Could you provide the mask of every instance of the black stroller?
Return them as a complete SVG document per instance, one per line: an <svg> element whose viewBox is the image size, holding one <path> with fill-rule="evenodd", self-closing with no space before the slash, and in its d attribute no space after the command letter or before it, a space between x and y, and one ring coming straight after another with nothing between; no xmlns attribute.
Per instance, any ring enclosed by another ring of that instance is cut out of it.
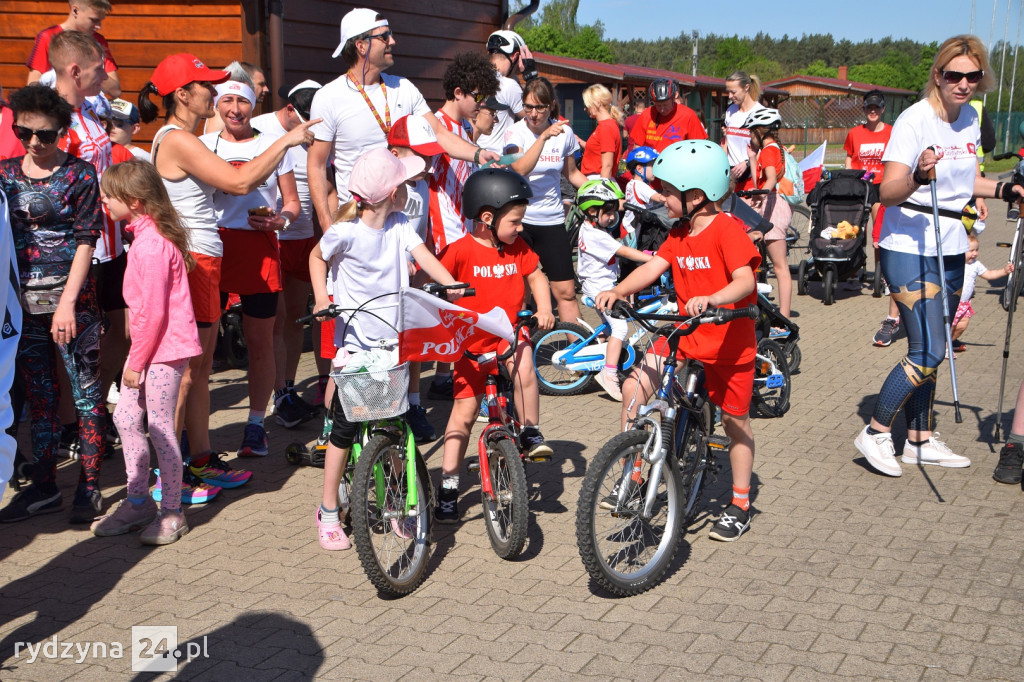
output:
<svg viewBox="0 0 1024 682"><path fill-rule="evenodd" d="M877 265L872 277L866 271L866 247L870 216L870 182L864 179L862 170L839 170L828 172L810 193L807 200L811 210L811 223L809 240L810 258L801 261L798 268L797 293L806 296L808 281L820 278L823 285L823 303L833 305L838 282L856 279L860 283L870 278L876 297L881 295L883 283L880 269ZM853 238L840 238L831 233L844 221L860 229Z"/></svg>

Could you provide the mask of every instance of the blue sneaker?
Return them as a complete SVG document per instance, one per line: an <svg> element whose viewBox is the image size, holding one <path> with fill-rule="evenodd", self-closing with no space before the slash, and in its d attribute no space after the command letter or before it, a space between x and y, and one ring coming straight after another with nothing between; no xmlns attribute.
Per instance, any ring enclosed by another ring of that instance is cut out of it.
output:
<svg viewBox="0 0 1024 682"><path fill-rule="evenodd" d="M269 451L268 439L264 427L258 424L248 423L245 428L243 442L237 453L237 457L264 457L268 455Z"/></svg>

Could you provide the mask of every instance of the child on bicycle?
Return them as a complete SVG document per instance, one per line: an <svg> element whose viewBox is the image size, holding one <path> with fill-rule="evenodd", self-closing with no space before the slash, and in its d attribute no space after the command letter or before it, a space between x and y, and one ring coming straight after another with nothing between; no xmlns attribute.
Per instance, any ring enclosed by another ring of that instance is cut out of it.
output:
<svg viewBox="0 0 1024 682"><path fill-rule="evenodd" d="M400 159L382 147L363 154L354 164L349 184L352 200L338 209L334 222L310 254L310 268L316 310L325 310L330 304L327 285L328 269L333 272L333 303L347 312L359 308L383 292L397 292L409 283L407 255L411 255L426 273L441 284L454 284L455 280L426 247L403 212L407 199L407 181L424 171L425 163L419 155ZM335 408L330 440L325 453L322 501L315 514L321 548L328 550L344 550L351 546L340 524L338 491L347 463L349 452L358 430L358 424L347 420L342 407ZM376 348L378 340L397 336L398 309L397 294L363 307L364 313L347 315L335 324L335 344L339 349L335 364L352 352Z"/></svg>
<svg viewBox="0 0 1024 682"><path fill-rule="evenodd" d="M576 199L576 208L585 216L578 237L578 275L582 284L584 296L592 298L615 285L619 276L618 257L644 263L651 259L651 255L622 244L612 236L620 221L619 202L625 196L615 183L607 179L598 179L586 182L579 189ZM622 400L618 371L620 354L629 329L628 321L601 313L602 320L607 324L611 332L607 341L604 369L596 375L597 381L616 402Z"/></svg>
<svg viewBox="0 0 1024 682"><path fill-rule="evenodd" d="M650 185L654 182L653 165L657 158L658 154L653 148L646 146L640 146L630 151L626 160L626 167L632 177L627 184L624 193L626 202L646 209L650 203L664 203L665 197ZM622 226L626 233L633 234L634 230L633 223L635 218L633 212L627 211L623 217Z"/></svg>
<svg viewBox="0 0 1024 682"><path fill-rule="evenodd" d="M682 218L653 258L612 289L598 294L597 309L607 312L615 302L655 282L670 267L677 295L687 315L698 316L710 307L742 307L756 302L754 273L761 259L739 220L720 210L721 201L730 191L730 167L724 150L706 140L688 140L671 145L660 154L653 173L661 180L670 217ZM709 533L714 540L735 541L750 525L749 497L754 455L754 441L749 415L753 386L756 345L754 320L743 318L720 325L701 325L695 332L680 339L678 357L695 359L703 363L707 390L712 402L721 407L724 432L731 439L730 458L733 480L733 498ZM659 338L644 364L623 384L622 428L657 389L661 367L659 356L667 354L667 343Z"/></svg>
<svg viewBox="0 0 1024 682"><path fill-rule="evenodd" d="M488 312L496 307L503 309L512 322L524 305L527 284L537 306L536 318L540 329L550 329L554 325L548 281L540 269L538 256L519 238L527 204L533 193L525 179L510 169L487 168L476 172L467 179L462 196L462 213L474 222L473 231L450 245L441 255L441 262L458 280L475 288L475 295L460 300L460 306L479 312ZM468 446L469 435L479 409L488 373L474 360L463 357L454 364L454 403L445 434L442 476L434 518L441 523L458 523L459 471ZM521 338L515 353L506 363L515 382L515 405L524 425L520 438L526 456L535 459L550 457L552 453L539 429L539 394L529 338ZM467 350L474 354L505 350L507 343L502 340L490 338L471 343Z"/></svg>

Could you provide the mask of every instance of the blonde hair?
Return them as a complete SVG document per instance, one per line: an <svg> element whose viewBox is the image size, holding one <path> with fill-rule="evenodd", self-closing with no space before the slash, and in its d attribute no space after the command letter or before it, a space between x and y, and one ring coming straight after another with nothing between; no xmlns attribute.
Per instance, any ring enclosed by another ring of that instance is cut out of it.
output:
<svg viewBox="0 0 1024 682"><path fill-rule="evenodd" d="M610 91L604 85L598 84L594 84L587 88L582 95L583 102L586 107L608 108L613 118L621 125L624 120L624 116L622 112L619 108L612 105L612 96Z"/></svg>
<svg viewBox="0 0 1024 682"><path fill-rule="evenodd" d="M152 218L159 233L179 250L185 262L186 268L191 271L196 262L190 251L188 233L170 200L162 179L151 163L138 159L132 159L109 167L104 173L100 183L102 191L107 195L127 204L137 200L141 204L143 212Z"/></svg>
<svg viewBox="0 0 1024 682"><path fill-rule="evenodd" d="M93 37L82 32L76 31L62 31L52 39L49 48L48 56L52 66L57 72L61 72L73 63L83 65L102 60L104 56L103 49Z"/></svg>
<svg viewBox="0 0 1024 682"><path fill-rule="evenodd" d="M332 216L332 224L343 222L353 222L359 217L363 211L370 209L376 209L382 206L391 200L391 194L389 193L388 197L374 204L360 200L358 201L354 198L339 207Z"/></svg>
<svg viewBox="0 0 1024 682"><path fill-rule="evenodd" d="M995 87L995 80L992 75L986 48L978 37L968 34L961 34L948 39L940 46L930 71L928 81L923 92L935 111L941 117L944 113L944 107L940 95L940 89L936 83L936 79L940 78L944 67L957 56L966 56L973 60L984 75L982 79L977 85L975 93L979 94L987 92Z"/></svg>
<svg viewBox="0 0 1024 682"><path fill-rule="evenodd" d="M761 90L761 82L758 76L754 75L750 75L742 70L735 71L726 78L726 82L738 82L743 87L748 89L748 94L754 102L758 102Z"/></svg>

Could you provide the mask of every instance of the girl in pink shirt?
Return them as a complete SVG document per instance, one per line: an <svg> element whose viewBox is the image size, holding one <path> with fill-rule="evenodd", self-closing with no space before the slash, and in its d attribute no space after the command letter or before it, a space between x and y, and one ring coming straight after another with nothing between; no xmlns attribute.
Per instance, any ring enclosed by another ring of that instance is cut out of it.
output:
<svg viewBox="0 0 1024 682"><path fill-rule="evenodd" d="M185 230L154 167L145 161L131 160L108 168L101 181L101 198L114 220L129 219L127 231L133 234L122 291L128 307L132 346L123 371L120 400L113 419L121 435L127 475L128 496L116 509L93 524L92 529L97 536L120 535L142 527L142 544L160 545L172 543L190 530L181 509L182 455L174 432L174 413L182 377L190 358L202 353L187 278L188 271L194 264ZM144 419L148 412L148 431L157 454L163 486L160 514L149 492L150 456Z"/></svg>

